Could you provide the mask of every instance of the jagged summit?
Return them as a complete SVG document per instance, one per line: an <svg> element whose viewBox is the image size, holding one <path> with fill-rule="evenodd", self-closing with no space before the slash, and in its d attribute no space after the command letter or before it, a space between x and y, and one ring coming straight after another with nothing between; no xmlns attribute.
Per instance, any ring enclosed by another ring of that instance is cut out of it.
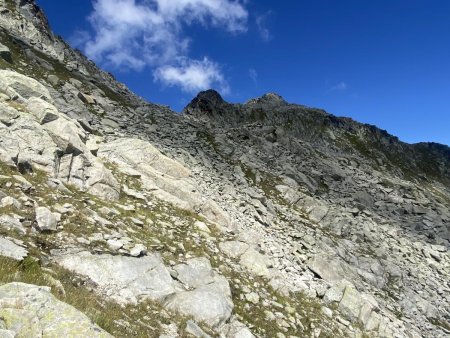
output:
<svg viewBox="0 0 450 338"><path fill-rule="evenodd" d="M230 124L230 125L249 122L249 121L258 122L258 120L263 120L266 114L270 114L277 109L289 105L280 95L273 93L267 93L260 97L249 100L243 104L240 103L234 104L226 102L217 91L211 89L209 90L200 92L185 108L182 113L196 117L214 124ZM260 113L264 110L264 114Z"/></svg>
<svg viewBox="0 0 450 338"><path fill-rule="evenodd" d="M274 93L267 93L258 98L254 98L249 100L244 104L248 105L261 104L263 103L277 105L283 105L288 103L283 99L283 97L278 94Z"/></svg>

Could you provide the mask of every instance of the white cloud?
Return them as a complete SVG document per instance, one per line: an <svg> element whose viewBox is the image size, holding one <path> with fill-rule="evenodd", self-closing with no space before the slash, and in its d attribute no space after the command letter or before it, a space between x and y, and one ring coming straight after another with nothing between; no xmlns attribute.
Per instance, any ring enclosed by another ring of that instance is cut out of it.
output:
<svg viewBox="0 0 450 338"><path fill-rule="evenodd" d="M223 29L232 34L246 31L248 13L241 0L93 0L93 11L89 17L93 30L93 35L88 38L84 37L84 42L79 47L83 49L88 57L101 64L112 67L140 70L148 66L154 69L158 74L157 78L163 81L161 69L167 70L172 69L185 70L190 68L185 65L199 66L199 64L206 65L206 60L210 63L206 68L210 71L212 62L206 59L199 61L188 59L190 39L183 32L183 27L197 23L206 28L212 26ZM219 81L224 81L219 68L215 69L221 77L210 75L213 82L204 80L201 76L197 78L201 87L206 83L224 85ZM191 83L189 87L196 88Z"/></svg>
<svg viewBox="0 0 450 338"><path fill-rule="evenodd" d="M256 19L256 24L260 35L262 39L266 42L270 41L273 37L270 31L267 27L267 23L266 22L268 18L272 13L272 11L269 11L263 15L257 16Z"/></svg>
<svg viewBox="0 0 450 338"><path fill-rule="evenodd" d="M180 86L185 92L193 92L207 89L219 86L215 88L225 94L230 90L220 70L220 67L215 63L206 58L200 61L187 59L183 60L179 66L164 66L160 67L156 70L154 75L155 79L160 81L166 85L171 86Z"/></svg>
<svg viewBox="0 0 450 338"><path fill-rule="evenodd" d="M249 76L256 85L258 81L258 74L256 70L252 68L250 68L248 72L249 74Z"/></svg>
<svg viewBox="0 0 450 338"><path fill-rule="evenodd" d="M348 86L345 82L341 81L343 82L340 82L330 88L329 91L345 91L348 87Z"/></svg>

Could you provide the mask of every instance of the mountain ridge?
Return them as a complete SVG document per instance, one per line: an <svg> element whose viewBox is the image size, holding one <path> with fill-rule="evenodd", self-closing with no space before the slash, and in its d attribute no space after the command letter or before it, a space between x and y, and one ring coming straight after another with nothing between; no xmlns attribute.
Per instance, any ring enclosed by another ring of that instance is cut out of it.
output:
<svg viewBox="0 0 450 338"><path fill-rule="evenodd" d="M367 155L369 148L379 149L382 154L396 153L394 157L406 152L406 156L400 161L407 163L413 163L415 158L421 160L412 168L406 168L406 170L419 174L433 175L448 184L450 180L450 173L447 169L450 165L450 146L432 142L422 142L414 144L409 144L399 140L396 136L390 134L385 130L381 129L374 125L362 123L347 117L337 117L320 109L307 107L302 105L288 103L278 94L265 94L259 98L252 99L244 104L231 104L223 100L219 93L213 90L209 90L200 93L184 108L183 114L192 115L200 119L204 118L213 125L221 124L237 126L241 123L260 123L282 127L288 125L293 129L301 129L295 134L300 137L307 132L301 125L307 123L307 128L318 130L316 137L320 139L328 137L330 131L343 130L350 135L345 135L363 155ZM444 169L436 168L430 170L429 165L430 159L425 155L428 151L432 152L432 162L441 162ZM306 121L302 120L301 115L306 117L306 113L312 116ZM371 145L365 145L364 140L375 140ZM283 114L287 114L286 117L278 118ZM273 95L272 99L267 97ZM315 141L313 138L308 141Z"/></svg>

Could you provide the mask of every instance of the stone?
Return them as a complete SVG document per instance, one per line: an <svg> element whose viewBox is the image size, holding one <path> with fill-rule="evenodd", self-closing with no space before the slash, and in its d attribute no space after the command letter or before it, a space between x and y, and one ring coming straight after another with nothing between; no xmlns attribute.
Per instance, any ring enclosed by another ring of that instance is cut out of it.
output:
<svg viewBox="0 0 450 338"><path fill-rule="evenodd" d="M124 193L128 196L141 200L146 200L145 195L133 189L128 188L125 184L122 189ZM98 152L98 149L97 150Z"/></svg>
<svg viewBox="0 0 450 338"><path fill-rule="evenodd" d="M345 274L344 273L341 268L338 260L322 255L316 255L308 261L307 266L308 268L323 279L328 282L333 283L340 281Z"/></svg>
<svg viewBox="0 0 450 338"><path fill-rule="evenodd" d="M227 280L212 269L211 265L208 259L203 257L194 258L188 259L185 264L180 264L173 267L177 274L177 280L184 284L184 286L190 289L194 288L198 288L203 286L207 286L211 289L215 289L219 293L225 295L223 296L231 297L231 291Z"/></svg>
<svg viewBox="0 0 450 338"><path fill-rule="evenodd" d="M68 251L55 251L54 256L55 262L65 268L76 273L90 278L97 286L96 291L109 297L122 304L136 304L139 300L147 298L151 300L161 300L175 292L175 287L169 272L163 263L161 257L157 254L150 254L139 258L123 256L115 256L107 254L94 255L88 252L83 251L76 253Z"/></svg>
<svg viewBox="0 0 450 338"><path fill-rule="evenodd" d="M196 221L194 224L194 227L200 231L205 233L210 234L211 232L206 223L200 221Z"/></svg>
<svg viewBox="0 0 450 338"><path fill-rule="evenodd" d="M5 196L7 197L2 198L0 202L0 208L13 207L16 209L20 209L22 206L22 205L19 201L14 198L10 196Z"/></svg>
<svg viewBox="0 0 450 338"><path fill-rule="evenodd" d="M109 250L114 251L114 252L119 250L120 249L124 246L124 243L122 241L114 239L110 239L107 241L107 245L109 249Z"/></svg>
<svg viewBox="0 0 450 338"><path fill-rule="evenodd" d="M247 328L244 324L237 320L232 320L231 322L224 327L221 331L227 338L255 338L255 337L251 332L248 327Z"/></svg>
<svg viewBox="0 0 450 338"><path fill-rule="evenodd" d="M233 308L233 304L228 296L218 293L215 288L208 286L203 286L192 291L181 292L168 296L163 305L167 308L186 316L192 316L197 321L201 321L214 328L220 327L222 325L230 318Z"/></svg>
<svg viewBox="0 0 450 338"><path fill-rule="evenodd" d="M0 329L0 337L5 338L15 338L16 336L16 332L11 330Z"/></svg>
<svg viewBox="0 0 450 338"><path fill-rule="evenodd" d="M352 322L357 320L359 316L361 305L362 307L362 302L360 293L352 286L347 286L344 291L344 293L338 307L341 313Z"/></svg>
<svg viewBox="0 0 450 338"><path fill-rule="evenodd" d="M265 256L253 249L248 249L240 258L240 264L247 268L250 272L258 276L263 277L267 277L271 274L268 269L269 259Z"/></svg>
<svg viewBox="0 0 450 338"><path fill-rule="evenodd" d="M136 244L130 251L130 256L137 257L142 256L140 255L145 255L147 252L147 248L142 244Z"/></svg>
<svg viewBox="0 0 450 338"><path fill-rule="evenodd" d="M24 248L5 238L1 237L0 238L0 255L3 256L11 258L15 260L21 261L28 255L28 251Z"/></svg>
<svg viewBox="0 0 450 338"><path fill-rule="evenodd" d="M83 103L91 105L95 104L96 102L95 98L90 95L79 92L77 96Z"/></svg>
<svg viewBox="0 0 450 338"><path fill-rule="evenodd" d="M381 317L378 313L374 312L371 312L370 316L367 321L364 327L367 331L377 331L380 325L381 321Z"/></svg>
<svg viewBox="0 0 450 338"><path fill-rule="evenodd" d="M48 82L54 86L56 86L60 84L60 79L55 75L51 74L47 76L47 78Z"/></svg>
<svg viewBox="0 0 450 338"><path fill-rule="evenodd" d="M115 121L108 118L104 118L106 119L102 119L102 123L103 125L111 128L115 130L120 128L120 125Z"/></svg>
<svg viewBox="0 0 450 338"><path fill-rule="evenodd" d="M246 294L245 297L248 302L255 304L259 303L259 295L257 293L253 292Z"/></svg>
<svg viewBox="0 0 450 338"><path fill-rule="evenodd" d="M22 191L29 192L33 187L33 185L22 176L20 175L13 175L14 180L18 182Z"/></svg>
<svg viewBox="0 0 450 338"><path fill-rule="evenodd" d="M193 321L192 320L188 320L186 324L186 329L185 331L189 334L197 338L211 338L211 336L207 334Z"/></svg>
<svg viewBox="0 0 450 338"><path fill-rule="evenodd" d="M14 62L13 61L12 56L12 54L9 48L6 46L0 43L0 57L4 60L10 63Z"/></svg>
<svg viewBox="0 0 450 338"><path fill-rule="evenodd" d="M321 312L327 317L331 319L333 316L333 312L330 308L323 306L321 308Z"/></svg>
<svg viewBox="0 0 450 338"><path fill-rule="evenodd" d="M11 283L0 286L0 317L5 326L5 329L14 332L14 337L67 337L82 338L86 337L99 338L106 338L113 337L111 335L96 325L85 315L73 307L56 299L51 293L49 287L45 287L21 283Z"/></svg>
<svg viewBox="0 0 450 338"><path fill-rule="evenodd" d="M39 97L44 99L51 103L52 99L50 94L48 90L41 84L36 80L11 70L0 70L0 88L3 86L10 89L25 99L33 97Z"/></svg>
<svg viewBox="0 0 450 338"><path fill-rule="evenodd" d="M27 107L30 113L34 115L38 123L42 125L58 119L59 117L59 113L56 107L40 98L33 97L27 100Z"/></svg>
<svg viewBox="0 0 450 338"><path fill-rule="evenodd" d="M44 207L37 207L36 209L35 207L36 219L36 228L40 231L56 231L57 229L57 224L58 220L61 216L60 214L56 213L52 213L48 208Z"/></svg>
<svg viewBox="0 0 450 338"><path fill-rule="evenodd" d="M233 303L231 299L231 292L227 279L215 272L207 259L203 257L190 259L184 264L180 264L174 267L177 274L177 279L192 291L179 292L168 297L163 303L165 307L187 316L191 316L197 321L202 321L213 327L219 327L230 317L233 307Z"/></svg>
<svg viewBox="0 0 450 338"><path fill-rule="evenodd" d="M17 219L16 218L9 215L0 215L0 227L1 227L6 230L14 230L21 234L25 234L27 232L26 231L21 222Z"/></svg>

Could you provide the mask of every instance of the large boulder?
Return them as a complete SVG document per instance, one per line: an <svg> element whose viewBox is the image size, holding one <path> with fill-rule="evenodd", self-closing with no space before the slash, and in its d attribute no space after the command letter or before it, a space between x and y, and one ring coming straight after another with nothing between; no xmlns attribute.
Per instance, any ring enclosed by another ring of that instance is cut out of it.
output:
<svg viewBox="0 0 450 338"><path fill-rule="evenodd" d="M233 303L231 299L231 292L227 279L213 270L209 262L205 257L189 259L185 264L180 264L174 267L177 275L177 280L181 282L189 291L179 292L168 297L164 302L164 306L175 311L187 316L192 316L195 320L204 322L213 327L219 327L229 319L231 315L233 307Z"/></svg>
<svg viewBox="0 0 450 338"><path fill-rule="evenodd" d="M12 216L4 214L0 216L0 228L1 228L8 231L12 230L16 231L21 234L25 234L27 232L26 231L21 222L16 218Z"/></svg>
<svg viewBox="0 0 450 338"><path fill-rule="evenodd" d="M69 251L65 252L60 252L56 251L54 258L56 263L67 269L76 273L87 277L97 285L99 292L108 296L122 304L126 304L130 303L135 304L141 299L146 298L153 300L160 300L169 295L175 292L175 286L169 272L163 263L161 257L157 254L150 254L147 256L137 258L133 257L115 256L107 254L94 255L88 252L82 252L74 253Z"/></svg>
<svg viewBox="0 0 450 338"><path fill-rule="evenodd" d="M3 330L0 334L3 337L9 337L8 334L12 337L80 337L78 338L91 337L106 338L112 336L93 323L88 317L73 307L56 299L50 292L50 288L21 283L10 283L0 287L0 317L4 326Z"/></svg>
<svg viewBox="0 0 450 338"><path fill-rule="evenodd" d="M33 97L37 97L42 98L49 102L53 102L51 96L47 88L43 85L34 79L21 74L14 71L6 70L0 70L0 90L4 91L4 92L13 94L14 93L23 99L27 99Z"/></svg>
<svg viewBox="0 0 450 338"><path fill-rule="evenodd" d="M40 98L33 97L27 100L27 107L28 111L36 117L38 121L41 125L55 120L59 118L59 113L56 107Z"/></svg>
<svg viewBox="0 0 450 338"><path fill-rule="evenodd" d="M177 293L171 296L164 302L164 306L171 310L175 311L187 316L192 316L195 320L204 322L214 328L219 327L231 316L233 305L229 298L223 296L217 293L216 288L209 286L203 286L192 291L188 291Z"/></svg>
<svg viewBox="0 0 450 338"><path fill-rule="evenodd" d="M253 249L248 249L240 258L240 264L245 267L253 274L257 276L263 277L267 277L271 274L268 268L270 264L269 258Z"/></svg>
<svg viewBox="0 0 450 338"><path fill-rule="evenodd" d="M308 261L307 265L309 269L321 278L330 283L335 283L340 281L345 275L345 274L340 264L339 259L335 259L335 258L320 254L317 254Z"/></svg>
<svg viewBox="0 0 450 338"><path fill-rule="evenodd" d="M5 238L1 237L0 238L0 255L3 256L11 258L20 261L24 259L28 254L27 250L23 247L18 245L15 243Z"/></svg>
<svg viewBox="0 0 450 338"><path fill-rule="evenodd" d="M37 229L40 231L56 231L57 229L58 218L59 218L58 214L54 213L51 212L48 208L44 207L38 207L35 209L36 217Z"/></svg>

